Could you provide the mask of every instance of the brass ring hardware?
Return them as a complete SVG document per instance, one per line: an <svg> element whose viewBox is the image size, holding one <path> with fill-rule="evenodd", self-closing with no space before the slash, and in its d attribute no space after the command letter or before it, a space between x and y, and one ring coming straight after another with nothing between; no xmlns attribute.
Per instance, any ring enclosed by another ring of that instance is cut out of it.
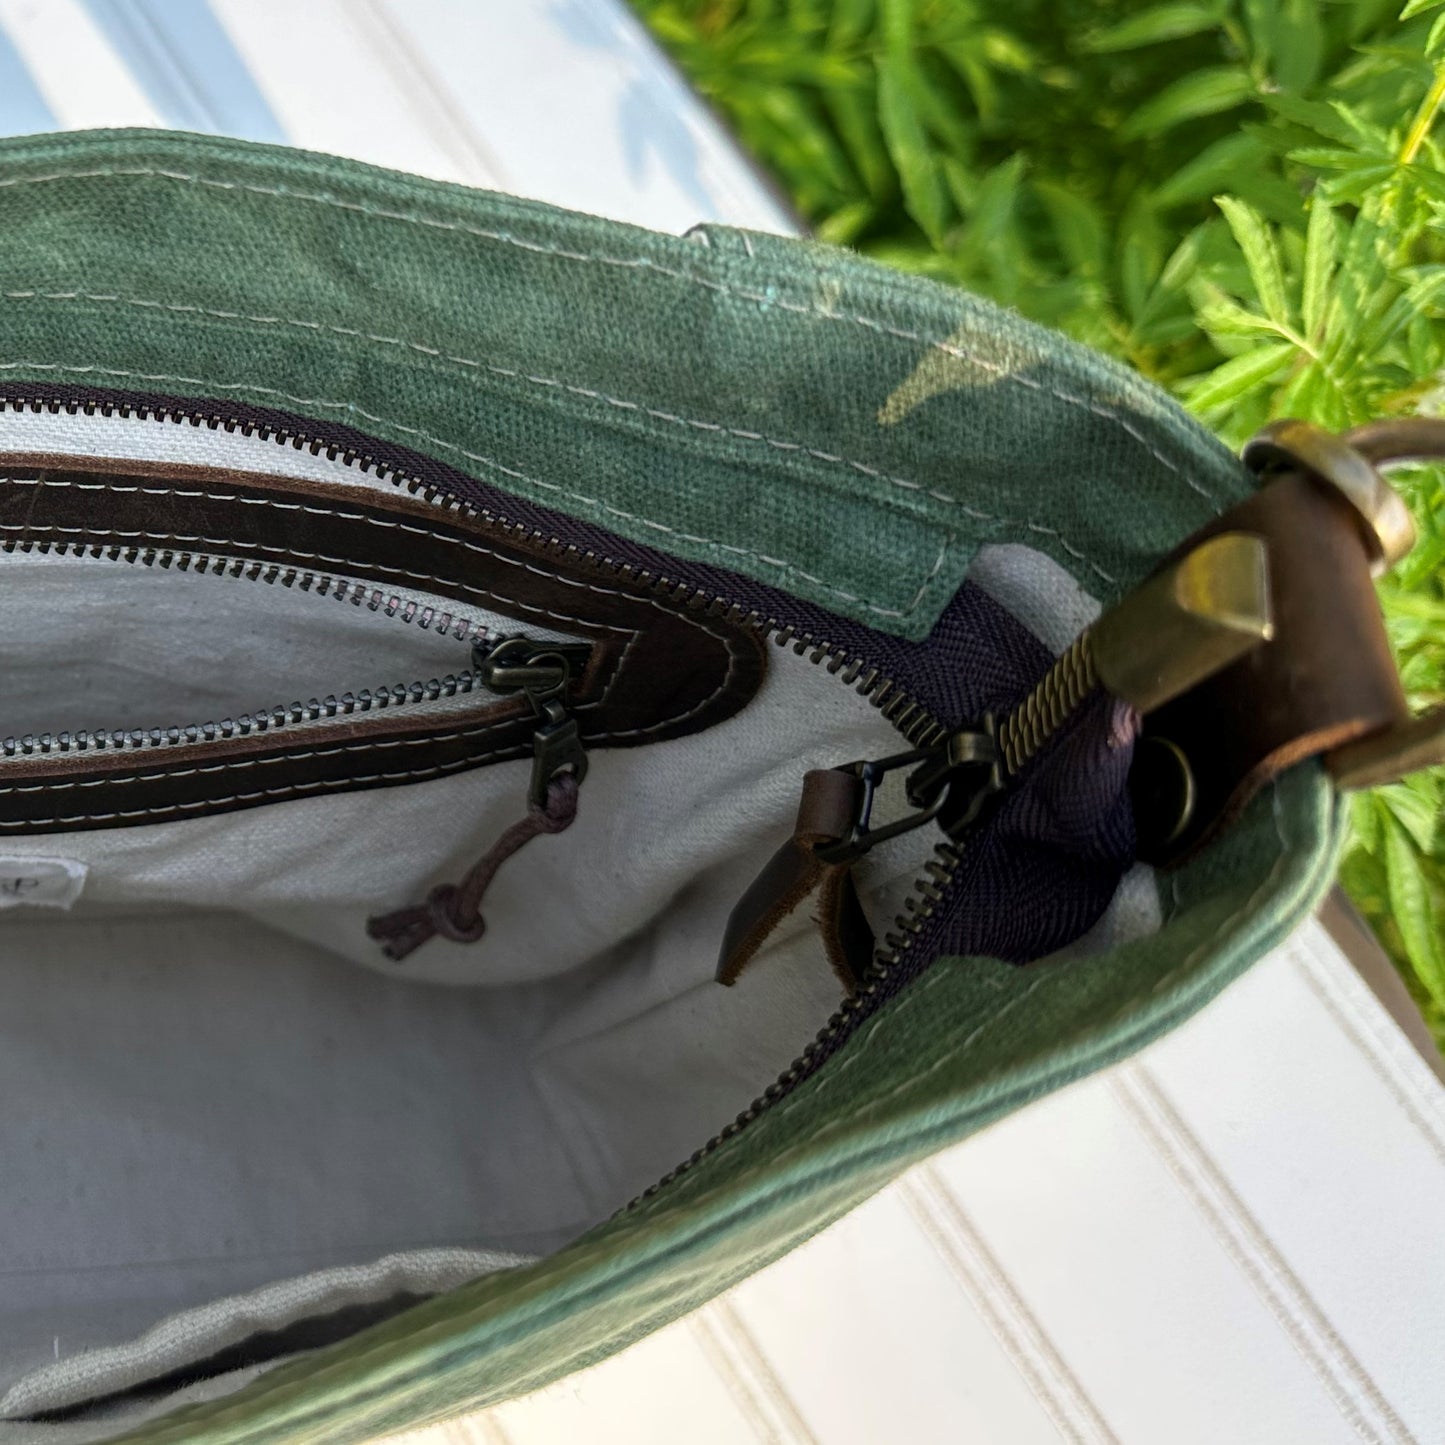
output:
<svg viewBox="0 0 1445 1445"><path fill-rule="evenodd" d="M1145 734L1137 740L1134 766L1129 777L1130 798L1139 836L1150 840L1155 847L1167 848L1179 838L1193 818L1197 791L1192 768L1184 751L1175 743L1162 737Z"/></svg>
<svg viewBox="0 0 1445 1445"><path fill-rule="evenodd" d="M1244 447L1245 464L1260 472L1280 466L1297 466L1332 484L1352 505L1366 525L1364 533L1374 561L1372 572L1377 576L1407 555L1415 542L1415 530L1404 503L1377 468L1409 462L1445 460L1445 419L1409 417L1372 422L1337 437L1303 421L1287 420L1271 423ZM1397 781L1409 773L1445 762L1445 707L1438 707L1423 715L1403 721L1331 750L1324 760L1335 785L1345 789L1363 789Z"/></svg>
<svg viewBox="0 0 1445 1445"><path fill-rule="evenodd" d="M1326 761L1335 784L1345 789L1368 788L1395 781L1413 772L1445 762L1445 705L1374 735L1336 749ZM1346 433L1345 441L1375 466L1396 465L1413 461L1438 461L1445 458L1445 419L1410 417L1370 423Z"/></svg>
<svg viewBox="0 0 1445 1445"><path fill-rule="evenodd" d="M1380 786L1421 768L1445 763L1445 706L1412 718L1387 641L1373 580L1407 555L1416 537L1408 507L1381 472L1400 461L1445 460L1445 419L1405 418L1376 422L1336 436L1301 420L1274 421L1244 448L1244 461L1261 477L1260 489L1202 527L1159 571L1097 621L1087 635L1096 676L1107 691L1133 705L1142 720L1129 781L1142 859L1164 866L1179 864L1219 834L1272 777L1307 758L1318 757L1336 786L1347 789Z"/></svg>
<svg viewBox="0 0 1445 1445"><path fill-rule="evenodd" d="M1398 454L1389 456L1390 443L1399 444L1393 431L1400 423L1385 423L1341 436L1329 433L1309 422L1290 419L1270 423L1245 445L1242 455L1245 465L1259 474L1285 468L1300 468L1334 487L1360 517L1374 575L1379 576L1408 554L1417 539L1413 521L1401 496L1380 476L1373 461L1401 459ZM1385 454L1372 458L1356 444L1364 432L1366 441L1386 440ZM1438 454L1438 444L1426 454Z"/></svg>

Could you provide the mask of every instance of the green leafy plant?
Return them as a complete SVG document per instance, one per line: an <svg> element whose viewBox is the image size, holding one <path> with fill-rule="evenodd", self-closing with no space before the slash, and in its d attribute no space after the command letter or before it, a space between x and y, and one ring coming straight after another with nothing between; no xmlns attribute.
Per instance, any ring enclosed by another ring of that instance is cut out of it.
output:
<svg viewBox="0 0 1445 1445"><path fill-rule="evenodd" d="M1378 416L1445 410L1445 160L1431 133L1445 90L1445 0L1320 0L863 0L634 0L645 20L824 238L983 293L1120 357L1171 390L1227 440L1239 444L1269 418L1293 414L1339 429ZM1342 879L1393 955L1445 1047L1445 774L1437 770L1356 798ZM1445 701L1445 487L1438 469L1399 475L1421 531L1417 550L1380 588L1407 691L1417 708Z"/></svg>

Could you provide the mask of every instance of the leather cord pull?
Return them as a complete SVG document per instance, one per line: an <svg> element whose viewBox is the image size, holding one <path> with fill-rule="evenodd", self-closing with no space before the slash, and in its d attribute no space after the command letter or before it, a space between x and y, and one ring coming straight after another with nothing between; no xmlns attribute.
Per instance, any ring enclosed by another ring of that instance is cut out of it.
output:
<svg viewBox="0 0 1445 1445"><path fill-rule="evenodd" d="M817 856L817 849L845 837L852 827L862 797L863 781L854 773L833 768L807 772L793 836L777 851L736 905L727 924L716 975L717 982L730 987L785 918L814 893L819 895L818 923L829 962L849 995L855 992L874 955L875 940L858 896L850 863L828 864Z"/></svg>
<svg viewBox="0 0 1445 1445"><path fill-rule="evenodd" d="M569 772L556 776L548 786L545 806L531 805L527 816L505 830L458 884L442 884L432 889L424 903L367 920L367 934L382 944L384 954L398 962L436 935L458 943L474 942L484 936L486 925L481 913L483 899L502 864L533 839L544 834L563 832L576 818L579 788L577 777Z"/></svg>

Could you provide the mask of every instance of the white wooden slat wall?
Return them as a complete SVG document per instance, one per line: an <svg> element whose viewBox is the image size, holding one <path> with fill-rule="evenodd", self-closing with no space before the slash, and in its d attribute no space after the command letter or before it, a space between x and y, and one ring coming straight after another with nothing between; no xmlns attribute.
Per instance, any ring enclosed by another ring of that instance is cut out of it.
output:
<svg viewBox="0 0 1445 1445"><path fill-rule="evenodd" d="M0 0L0 24L52 111L58 128L70 129L161 125L162 119L129 68L110 45L80 0Z"/></svg>
<svg viewBox="0 0 1445 1445"><path fill-rule="evenodd" d="M1135 1445L1445 1442L1445 1091L1327 934L1313 923L1187 1026L1126 1065L1044 1101L930 1163L767 1272L604 1365L470 1420L403 1437L410 1445L717 1442L1078 1442ZM197 114L234 116L230 130L527 195L674 232L706 219L786 232L789 216L616 0L210 0L0 0L0 63L20 67L30 86L0 87L0 131L105 124L195 125Z"/></svg>
<svg viewBox="0 0 1445 1445"><path fill-rule="evenodd" d="M412 1445L485 1438L483 1425L518 1445L559 1445L563 1440L675 1442L680 1420L696 1421L701 1438L862 1445L885 1441L1209 1445L1219 1442L1441 1442L1445 1433L1445 1092L1318 923L1312 923L1197 1018L1132 1062L1049 1098L934 1160L729 1296L601 1366L457 1426L398 1438Z"/></svg>

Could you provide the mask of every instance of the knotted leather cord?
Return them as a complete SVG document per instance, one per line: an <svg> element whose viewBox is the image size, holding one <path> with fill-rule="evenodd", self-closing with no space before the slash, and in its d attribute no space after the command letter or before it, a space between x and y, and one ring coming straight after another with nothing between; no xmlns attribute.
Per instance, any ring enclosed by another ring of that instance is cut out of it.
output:
<svg viewBox="0 0 1445 1445"><path fill-rule="evenodd" d="M436 935L461 944L478 941L487 929L480 909L486 893L502 864L537 836L565 831L576 818L579 792L578 780L571 773L562 773L549 783L544 807L532 803L526 816L507 828L458 884L440 884L431 890L424 903L368 919L367 934L382 943L384 954L398 962Z"/></svg>

